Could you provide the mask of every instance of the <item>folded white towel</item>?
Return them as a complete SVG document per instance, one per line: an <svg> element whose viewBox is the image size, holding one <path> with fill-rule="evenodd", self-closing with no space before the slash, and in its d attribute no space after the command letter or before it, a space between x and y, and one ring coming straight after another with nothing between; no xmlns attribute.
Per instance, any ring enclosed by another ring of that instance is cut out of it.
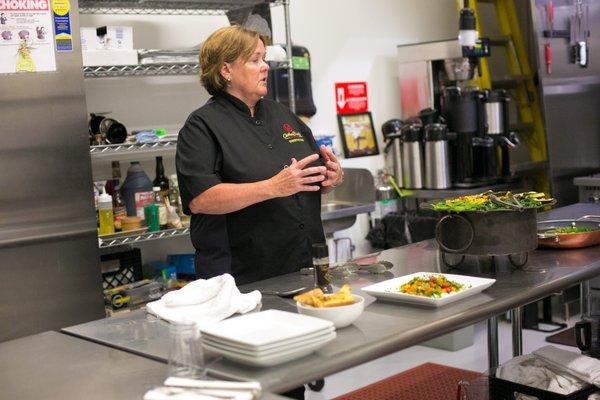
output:
<svg viewBox="0 0 600 400"><path fill-rule="evenodd" d="M144 396L144 400L222 400L226 399L231 400L252 400L259 397L261 393L261 386L259 382L243 382L225 381L209 380L211 381L176 377L169 377L164 381L164 386L155 388L147 392Z"/></svg>
<svg viewBox="0 0 600 400"><path fill-rule="evenodd" d="M227 273L207 280L198 280L190 283L181 289L168 293L159 300L147 304L146 311L175 324L193 322L200 328L209 324L220 321L236 313L246 313L256 308L261 303L261 293L257 291L242 295L236 286L234 278Z"/></svg>
<svg viewBox="0 0 600 400"><path fill-rule="evenodd" d="M549 365L558 373L567 373L595 386L600 386L600 360L583 355L579 353L572 352L558 348L554 346L549 345L541 348L532 353L538 357Z"/></svg>

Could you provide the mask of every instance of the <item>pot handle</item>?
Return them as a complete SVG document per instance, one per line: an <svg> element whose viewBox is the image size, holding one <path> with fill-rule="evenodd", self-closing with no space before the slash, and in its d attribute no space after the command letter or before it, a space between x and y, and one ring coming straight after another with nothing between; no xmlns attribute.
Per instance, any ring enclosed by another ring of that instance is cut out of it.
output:
<svg viewBox="0 0 600 400"><path fill-rule="evenodd" d="M590 220L593 222L600 222L600 215L585 215L577 219L577 221L581 221Z"/></svg>
<svg viewBox="0 0 600 400"><path fill-rule="evenodd" d="M443 251L450 253L462 253L469 249L473 242L474 238L474 228L471 222L465 217L459 214L449 214L441 218L437 223L435 229L435 237L438 244ZM470 228L471 232L469 241L466 245L460 248L456 249L449 248L442 243L440 239L441 233L441 226L444 221L451 218L457 218L461 219L467 223Z"/></svg>

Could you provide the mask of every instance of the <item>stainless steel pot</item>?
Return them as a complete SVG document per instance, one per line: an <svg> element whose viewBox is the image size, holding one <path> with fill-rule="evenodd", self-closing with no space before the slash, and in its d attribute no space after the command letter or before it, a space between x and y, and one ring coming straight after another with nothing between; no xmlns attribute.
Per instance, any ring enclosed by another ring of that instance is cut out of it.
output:
<svg viewBox="0 0 600 400"><path fill-rule="evenodd" d="M518 254L526 253L537 248L537 211L534 207L520 210L498 210L482 212L445 213L436 225L435 236L440 249L448 253L468 255L486 255L490 256Z"/></svg>

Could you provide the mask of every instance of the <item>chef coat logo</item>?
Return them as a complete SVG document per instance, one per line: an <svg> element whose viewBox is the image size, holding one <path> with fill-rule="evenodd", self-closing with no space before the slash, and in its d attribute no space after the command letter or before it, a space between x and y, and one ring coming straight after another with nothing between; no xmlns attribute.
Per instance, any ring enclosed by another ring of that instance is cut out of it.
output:
<svg viewBox="0 0 600 400"><path fill-rule="evenodd" d="M295 131L294 130L292 126L288 123L283 123L282 128L283 132L282 137L290 143L304 142L304 139L301 134Z"/></svg>

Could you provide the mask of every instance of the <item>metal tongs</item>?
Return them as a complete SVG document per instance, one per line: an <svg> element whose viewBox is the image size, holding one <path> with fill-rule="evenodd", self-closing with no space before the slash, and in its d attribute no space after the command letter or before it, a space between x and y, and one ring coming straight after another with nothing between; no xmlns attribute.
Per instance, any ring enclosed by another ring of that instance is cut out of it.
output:
<svg viewBox="0 0 600 400"><path fill-rule="evenodd" d="M507 207L510 209L521 211L525 208L514 195L512 192L505 192L504 194L508 197L508 201L501 200L495 193L490 191L487 194L489 198L493 203Z"/></svg>
<svg viewBox="0 0 600 400"><path fill-rule="evenodd" d="M341 275L348 275L354 273L364 273L381 274L393 268L393 263L386 261L379 261L367 264L361 264L350 261L345 263L333 264L329 269L332 274ZM301 274L308 275L313 274L313 268L301 268Z"/></svg>

